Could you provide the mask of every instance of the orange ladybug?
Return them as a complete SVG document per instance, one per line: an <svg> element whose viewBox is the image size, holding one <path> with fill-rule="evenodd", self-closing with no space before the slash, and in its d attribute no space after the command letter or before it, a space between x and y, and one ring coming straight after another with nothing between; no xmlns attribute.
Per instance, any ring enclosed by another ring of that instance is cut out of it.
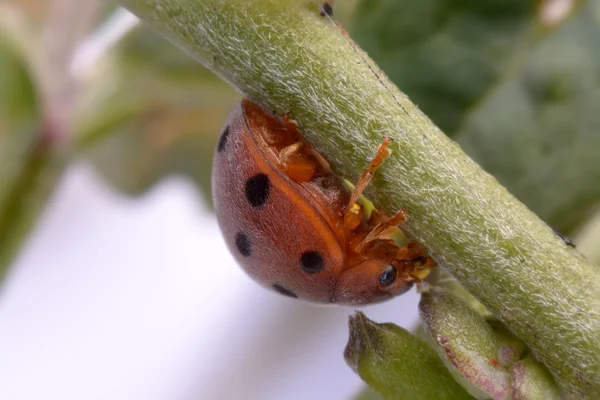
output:
<svg viewBox="0 0 600 400"><path fill-rule="evenodd" d="M250 276L263 285L283 295L315 302L357 305L379 302L406 292L414 282L424 278L435 263L420 246L413 242L401 247L393 241L393 234L400 231L397 225L405 220L404 210L390 218L375 210L368 215L359 199L375 171L390 153L388 147L391 141L385 138L370 166L363 174L353 192L348 190L341 179L332 171L327 161L302 139L295 123L276 116L250 100L244 99L233 111L218 141L213 164L212 187L217 219L228 247L238 262Z"/></svg>

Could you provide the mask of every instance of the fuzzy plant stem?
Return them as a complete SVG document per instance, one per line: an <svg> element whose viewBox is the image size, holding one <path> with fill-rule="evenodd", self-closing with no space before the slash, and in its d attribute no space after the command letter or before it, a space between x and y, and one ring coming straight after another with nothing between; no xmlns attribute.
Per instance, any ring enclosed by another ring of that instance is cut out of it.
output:
<svg viewBox="0 0 600 400"><path fill-rule="evenodd" d="M546 365L563 388L578 397L600 397L600 269L590 264L575 250L566 246L550 228L470 159L421 112L327 16L321 16L317 3L303 0L120 0L123 5L249 97L279 114L287 113L297 121L306 139L327 158L338 173L354 181L367 165L384 136L393 137L392 155L377 174L367 194L380 209L390 213L405 207L409 213L408 221L403 227L407 233L430 249L436 259L530 346L537 358Z"/></svg>

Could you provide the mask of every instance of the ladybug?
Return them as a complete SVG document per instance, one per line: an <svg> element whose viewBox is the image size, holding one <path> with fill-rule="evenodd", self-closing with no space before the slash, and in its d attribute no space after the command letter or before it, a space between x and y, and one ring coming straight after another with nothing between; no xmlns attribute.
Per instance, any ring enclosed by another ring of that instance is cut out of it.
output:
<svg viewBox="0 0 600 400"><path fill-rule="evenodd" d="M363 173L354 190L349 190L342 179L333 172L328 162L311 146L303 140L296 124L285 116L278 117L251 100L245 99L233 110L217 144L213 163L212 188L216 215L227 246L237 261L253 279L280 294L313 302L358 305L380 302L406 292L414 282L424 278L435 263L420 245L410 242L401 247L392 238L400 231L398 225L405 220L406 212L402 210L390 218L375 210L367 211L361 197L373 174L389 154L390 139L385 139L367 171Z"/></svg>

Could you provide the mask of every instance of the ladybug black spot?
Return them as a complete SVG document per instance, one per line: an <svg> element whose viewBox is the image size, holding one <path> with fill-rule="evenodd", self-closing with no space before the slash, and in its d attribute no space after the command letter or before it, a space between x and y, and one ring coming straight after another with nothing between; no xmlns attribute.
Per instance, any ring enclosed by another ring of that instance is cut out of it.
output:
<svg viewBox="0 0 600 400"><path fill-rule="evenodd" d="M247 180L245 190L246 196L249 203L254 207L259 207L264 205L267 201L269 196L270 190L270 180L268 176L262 173L260 173Z"/></svg>
<svg viewBox="0 0 600 400"><path fill-rule="evenodd" d="M228 138L230 134L230 126L228 125L221 134L217 147L217 151L220 153L224 150L228 140Z"/></svg>
<svg viewBox="0 0 600 400"><path fill-rule="evenodd" d="M293 298L297 298L298 297L295 293L288 289L277 283L276 283L271 286L277 291L277 292L285 296Z"/></svg>
<svg viewBox="0 0 600 400"><path fill-rule="evenodd" d="M326 15L330 17L334 16L333 15L333 9L331 5L329 3L325 2L322 7L321 10L320 15L324 17Z"/></svg>
<svg viewBox="0 0 600 400"><path fill-rule="evenodd" d="M247 235L241 232L237 232L235 240L236 246L241 255L245 257L250 257L252 252L251 245L250 241Z"/></svg>
<svg viewBox="0 0 600 400"><path fill-rule="evenodd" d="M381 286L388 286L392 284L397 278L397 270L395 267L391 266L381 275L380 282Z"/></svg>
<svg viewBox="0 0 600 400"><path fill-rule="evenodd" d="M320 253L313 251L309 251L302 254L300 261L303 269L306 273L312 274L320 272L324 270L325 266L323 257Z"/></svg>

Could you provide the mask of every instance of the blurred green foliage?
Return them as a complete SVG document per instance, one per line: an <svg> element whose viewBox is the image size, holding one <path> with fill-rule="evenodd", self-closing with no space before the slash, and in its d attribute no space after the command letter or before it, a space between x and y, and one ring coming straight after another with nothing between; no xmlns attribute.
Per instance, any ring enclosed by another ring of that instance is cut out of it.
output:
<svg viewBox="0 0 600 400"><path fill-rule="evenodd" d="M229 113L241 96L227 84L212 74L190 57L145 26L137 26L113 51L113 56L100 75L94 78L105 87L102 92L92 91L89 101L95 104L81 119L80 132L81 148L101 173L105 175L113 185L125 193L141 194L159 180L170 174L182 174L194 180L210 203L210 174L214 145Z"/></svg>
<svg viewBox="0 0 600 400"><path fill-rule="evenodd" d="M0 175L0 281L4 277L13 258L17 253L31 226L33 226L56 182L62 168L64 159L61 152L53 150L51 143L57 133L51 120L44 117L41 105L39 88L31 61L31 54L26 47L29 43L25 26L22 26L19 14L9 14L8 9L1 9L0 22Z"/></svg>
<svg viewBox="0 0 600 400"><path fill-rule="evenodd" d="M454 138L466 152L543 219L560 231L571 234L597 206L600 195L600 165L597 161L600 150L600 116L597 111L600 100L600 28L598 0L580 1L564 20L552 21L543 2L528 0L481 1L417 0L368 0L359 3L352 31L353 36L405 93L448 135Z"/></svg>
<svg viewBox="0 0 600 400"><path fill-rule="evenodd" d="M523 43L532 35L534 11L533 2L525 0L486 1L476 0L407 0L403 1L387 0L366 0L359 3L351 35L402 90L450 137L457 134L466 116L501 80L513 61L518 47L525 47Z"/></svg>
<svg viewBox="0 0 600 400"><path fill-rule="evenodd" d="M15 36L21 34L6 23L0 27L0 89L0 137L3 143L8 140L9 135L16 136L15 132L27 130L39 123L39 113L38 94L34 77L24 49ZM4 144L0 149L5 149Z"/></svg>

